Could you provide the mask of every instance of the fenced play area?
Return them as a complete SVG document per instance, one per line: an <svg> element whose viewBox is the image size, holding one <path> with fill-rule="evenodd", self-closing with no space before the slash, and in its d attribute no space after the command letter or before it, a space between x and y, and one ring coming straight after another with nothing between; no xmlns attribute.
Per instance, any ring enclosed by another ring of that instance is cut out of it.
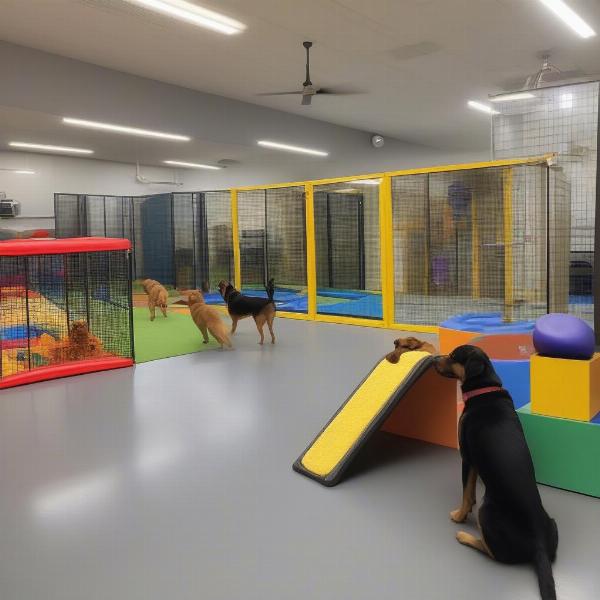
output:
<svg viewBox="0 0 600 600"><path fill-rule="evenodd" d="M125 240L87 238L64 240L15 240L0 244L0 388L64 376L133 365L133 336L131 316L131 296L129 254L129 243Z"/></svg>
<svg viewBox="0 0 600 600"><path fill-rule="evenodd" d="M372 174L364 176L208 192L174 193L137 197L55 194L56 237L90 236L125 237L132 242L133 281L149 277L178 290L203 289L208 303L221 303L216 284L223 278L248 293L263 295L266 280L275 278L275 298L280 316L336 322L432 331L448 318L465 313L484 313L507 323L530 320L548 312L570 311L591 322L593 316L591 291L586 297L575 291L570 271L571 229L570 188L561 169L552 166L552 156Z"/></svg>

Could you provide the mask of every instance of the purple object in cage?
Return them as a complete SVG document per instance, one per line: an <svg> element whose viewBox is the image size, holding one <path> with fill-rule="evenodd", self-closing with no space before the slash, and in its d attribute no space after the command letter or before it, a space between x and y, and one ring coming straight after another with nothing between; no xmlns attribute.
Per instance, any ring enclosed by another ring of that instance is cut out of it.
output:
<svg viewBox="0 0 600 600"><path fill-rule="evenodd" d="M447 285L450 280L450 275L449 262L447 258L443 256L439 256L432 259L432 280L434 284L438 286Z"/></svg>

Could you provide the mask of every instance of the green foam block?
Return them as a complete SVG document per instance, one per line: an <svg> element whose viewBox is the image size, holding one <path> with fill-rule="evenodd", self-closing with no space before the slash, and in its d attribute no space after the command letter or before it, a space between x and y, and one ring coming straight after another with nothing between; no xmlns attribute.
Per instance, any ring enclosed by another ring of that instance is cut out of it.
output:
<svg viewBox="0 0 600 600"><path fill-rule="evenodd" d="M535 468L537 481L540 483L600 498L600 424L544 416L531 413L531 405L527 404L517 411L523 426L525 434L532 456Z"/></svg>

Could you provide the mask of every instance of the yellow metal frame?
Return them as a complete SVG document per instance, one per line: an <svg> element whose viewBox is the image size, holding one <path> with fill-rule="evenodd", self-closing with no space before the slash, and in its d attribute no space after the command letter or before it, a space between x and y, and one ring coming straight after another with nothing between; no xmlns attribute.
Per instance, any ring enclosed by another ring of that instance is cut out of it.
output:
<svg viewBox="0 0 600 600"><path fill-rule="evenodd" d="M241 289L241 265L240 244L239 231L238 208L238 196L236 190L231 190L231 203L232 225L233 250L234 262L234 284L237 289Z"/></svg>
<svg viewBox="0 0 600 600"><path fill-rule="evenodd" d="M472 299L479 299L481 291L480 287L480 242L478 216L477 197L474 195L471 202L471 228L472 262Z"/></svg>
<svg viewBox="0 0 600 600"><path fill-rule="evenodd" d="M506 168L503 173L503 198L504 260L504 280L505 296L504 300L505 320L509 321L513 321L514 295L513 272L514 268L513 261L513 177L513 166Z"/></svg>
<svg viewBox="0 0 600 600"><path fill-rule="evenodd" d="M505 262L505 308L510 319L514 304L512 250L512 199L513 167L522 165L551 164L555 155L549 154L537 157L446 165L307 181L238 187L230 189L235 285L240 290L242 282L238 212L238 192L296 187L304 189L306 226L306 260L308 307L307 313L300 313L280 311L277 316L298 320L307 320L330 323L426 333L439 333L438 325L415 325L395 322L395 297L392 197L392 177L503 167L503 195ZM379 320L366 318L317 314L316 256L314 210L314 187L345 183L367 179L380 179L379 194L379 215L381 282L383 319ZM480 291L479 254L473 251L473 297L478 298ZM473 240L479 237L478 225L474 224ZM474 223L478 207L474 206Z"/></svg>

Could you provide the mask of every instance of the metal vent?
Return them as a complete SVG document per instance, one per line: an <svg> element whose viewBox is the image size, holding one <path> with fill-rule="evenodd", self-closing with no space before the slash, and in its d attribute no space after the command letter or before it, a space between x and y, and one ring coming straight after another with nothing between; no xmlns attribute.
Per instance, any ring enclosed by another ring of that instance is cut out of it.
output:
<svg viewBox="0 0 600 600"><path fill-rule="evenodd" d="M10 218L18 216L21 212L20 203L16 201L7 199L5 200L0 200L0 218Z"/></svg>

